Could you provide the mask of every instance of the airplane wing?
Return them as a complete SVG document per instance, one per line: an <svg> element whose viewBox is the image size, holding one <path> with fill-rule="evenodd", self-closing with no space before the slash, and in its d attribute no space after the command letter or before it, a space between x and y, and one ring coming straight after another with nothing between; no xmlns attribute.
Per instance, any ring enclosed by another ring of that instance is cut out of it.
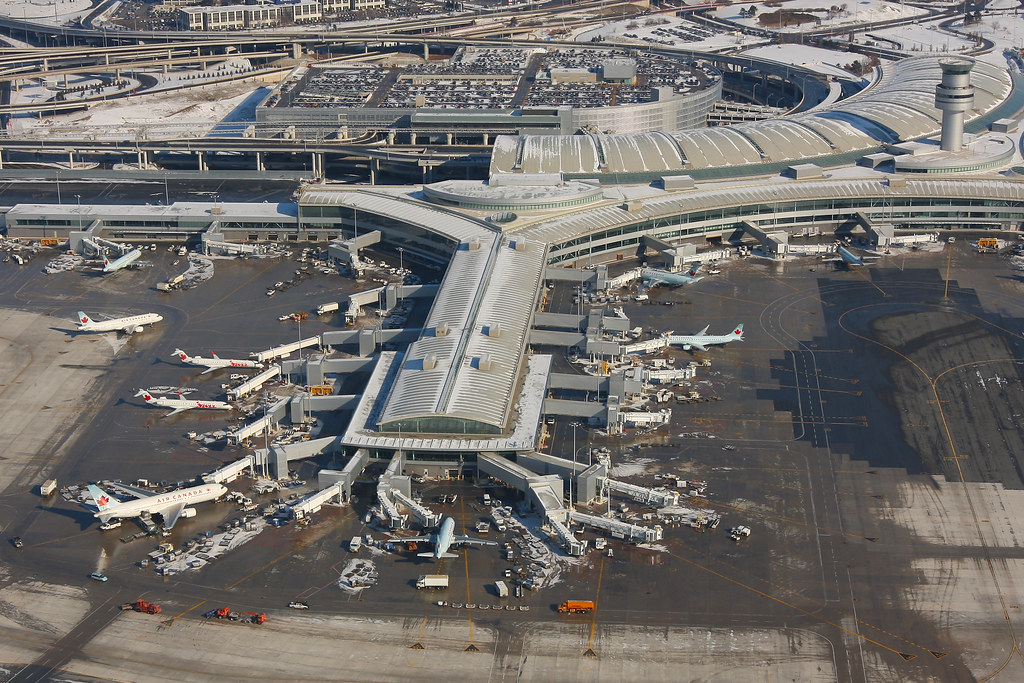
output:
<svg viewBox="0 0 1024 683"><path fill-rule="evenodd" d="M178 519L185 508L185 504L181 503L169 509L165 510L161 513L164 520L164 528L168 530L173 528Z"/></svg>
<svg viewBox="0 0 1024 683"><path fill-rule="evenodd" d="M688 343L691 348L702 351L706 351L708 350L706 346L700 343L693 341Z"/></svg>
<svg viewBox="0 0 1024 683"><path fill-rule="evenodd" d="M209 367L206 369L201 373L199 374L204 375L214 371L215 370L219 368L213 367Z"/></svg>
<svg viewBox="0 0 1024 683"><path fill-rule="evenodd" d="M123 484L113 483L111 487L135 497L136 498L144 498L156 495L154 492L138 488Z"/></svg>
<svg viewBox="0 0 1024 683"><path fill-rule="evenodd" d="M191 409L188 407L179 407L167 414L163 417L169 417L174 415L185 411Z"/></svg>
<svg viewBox="0 0 1024 683"><path fill-rule="evenodd" d="M487 540L474 538L467 536L453 536L452 544L486 545L497 546L498 542Z"/></svg>

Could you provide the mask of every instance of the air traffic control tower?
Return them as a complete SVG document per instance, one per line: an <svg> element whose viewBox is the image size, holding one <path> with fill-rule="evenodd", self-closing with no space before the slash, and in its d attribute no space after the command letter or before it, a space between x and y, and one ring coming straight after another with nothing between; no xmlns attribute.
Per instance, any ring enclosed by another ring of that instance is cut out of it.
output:
<svg viewBox="0 0 1024 683"><path fill-rule="evenodd" d="M974 60L957 57L950 57L939 60L942 73L941 83L936 86L935 99L935 106L942 111L941 138L940 146L942 151L956 152L961 150L963 143L963 137L965 113L974 106L974 89L970 83L970 72L974 65Z"/></svg>

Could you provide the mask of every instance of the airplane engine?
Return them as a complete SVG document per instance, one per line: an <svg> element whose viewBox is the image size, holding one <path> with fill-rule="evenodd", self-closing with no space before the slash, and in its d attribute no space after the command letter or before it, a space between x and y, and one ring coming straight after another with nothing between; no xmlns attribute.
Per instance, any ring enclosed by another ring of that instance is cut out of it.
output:
<svg viewBox="0 0 1024 683"><path fill-rule="evenodd" d="M141 326L136 326L128 330L129 335L130 334L143 331L143 327Z"/></svg>
<svg viewBox="0 0 1024 683"><path fill-rule="evenodd" d="M692 345L688 344L684 344L682 347L684 351L689 351L693 349Z"/></svg>
<svg viewBox="0 0 1024 683"><path fill-rule="evenodd" d="M196 516L196 508L183 508L180 518L190 518Z"/></svg>

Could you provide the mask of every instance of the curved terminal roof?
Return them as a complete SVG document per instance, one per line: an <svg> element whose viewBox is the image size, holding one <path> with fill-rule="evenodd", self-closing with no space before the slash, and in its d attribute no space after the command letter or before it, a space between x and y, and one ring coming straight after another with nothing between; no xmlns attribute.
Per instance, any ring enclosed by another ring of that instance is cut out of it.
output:
<svg viewBox="0 0 1024 683"><path fill-rule="evenodd" d="M508 240L492 234L474 243L461 245L454 255L419 339L410 346L380 419L382 429L394 431L400 426L409 431L429 431L415 428L421 419L440 418L463 420L470 434L504 430L509 426L510 409L524 356L525 344L546 260L546 245L519 238Z"/></svg>
<svg viewBox="0 0 1024 683"><path fill-rule="evenodd" d="M937 179L907 179L905 187L891 187L877 179L855 178L833 180L763 183L726 188L713 188L661 197L645 198L642 206L629 212L624 211L617 205L609 205L545 220L523 228L519 234L530 239L545 242L553 248L562 243L589 234L641 222L648 219L740 205L767 204L826 198L877 197L881 200L895 196L919 196L994 199L1011 202L1024 202L1024 184L1016 181L987 178Z"/></svg>
<svg viewBox="0 0 1024 683"><path fill-rule="evenodd" d="M883 67L880 79L868 89L833 106L785 118L711 128L664 133L557 136L553 135L499 136L492 151L491 173L530 173L603 174L653 172L675 172L708 168L724 168L770 162L798 161L835 153L847 152L934 135L940 130L941 112L934 106L935 86L941 81L940 57L909 58ZM971 82L975 89L974 107L966 117L969 121L997 107L1009 94L1013 85L1007 73L995 66L978 60L971 71Z"/></svg>

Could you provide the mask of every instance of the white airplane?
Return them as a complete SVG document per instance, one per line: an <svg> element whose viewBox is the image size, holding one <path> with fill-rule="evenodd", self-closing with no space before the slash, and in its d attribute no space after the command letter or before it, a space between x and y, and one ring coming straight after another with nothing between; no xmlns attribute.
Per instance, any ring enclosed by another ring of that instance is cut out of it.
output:
<svg viewBox="0 0 1024 683"><path fill-rule="evenodd" d="M251 360L241 360L221 359L214 353L212 353L212 358L204 358L198 355L194 356L190 356L180 349L175 349L174 354L181 359L184 363L208 368L200 374L206 374L222 368L245 368L249 369L262 368L264 364Z"/></svg>
<svg viewBox="0 0 1024 683"><path fill-rule="evenodd" d="M683 285L696 283L704 278L700 277L696 276L702 264L695 264L689 270L684 273L674 273L656 269L646 268L640 269L640 277L645 281L649 281L652 285L665 284L675 287Z"/></svg>
<svg viewBox="0 0 1024 683"><path fill-rule="evenodd" d="M83 312L78 311L78 331L83 332L95 332L118 331L128 334L142 331L144 326L164 320L161 315L154 313L148 313L108 320L100 321L93 320Z"/></svg>
<svg viewBox="0 0 1024 683"><path fill-rule="evenodd" d="M135 396L142 396L148 404L161 407L171 407L175 409L164 417L169 417L181 412L192 409L234 410L233 406L229 403L222 401L208 401L187 399L183 398L179 391L178 398L160 397L156 397L146 390L139 390Z"/></svg>
<svg viewBox="0 0 1024 683"><path fill-rule="evenodd" d="M872 257L868 256L862 257L858 256L843 246L837 246L837 256L829 258L823 259L823 262L843 263L847 266L861 266L870 265L870 262L881 258L876 256Z"/></svg>
<svg viewBox="0 0 1024 683"><path fill-rule="evenodd" d="M735 341L743 341L743 324L738 324L731 333L724 335L708 335L707 332L710 326L707 326L697 334L693 335L667 335L669 345L680 345L685 350L697 349L703 351L707 351L707 346L714 345L723 345Z"/></svg>
<svg viewBox="0 0 1024 683"><path fill-rule="evenodd" d="M436 534L412 537L405 537L397 540L404 542L414 541L419 542L430 542L434 544L434 552L417 553L421 557L432 557L436 559L445 558L458 558L457 554L448 552L449 548L454 545L468 544L475 545L489 545L496 546L497 542L454 534L455 523L452 517L444 517Z"/></svg>
<svg viewBox="0 0 1024 683"><path fill-rule="evenodd" d="M111 273L126 268L142 255L141 249L133 249L115 260L111 261L104 255L104 267L101 269L103 273Z"/></svg>
<svg viewBox="0 0 1024 683"><path fill-rule="evenodd" d="M98 510L94 515L104 524L113 519L123 519L141 516L143 512L163 515L165 529L172 529L179 518L190 518L196 515L195 508L185 506L218 499L227 492L227 488L221 484L210 483L160 494L119 484L119 489L135 496L136 500L121 502L114 499L96 485L88 484L88 489Z"/></svg>

